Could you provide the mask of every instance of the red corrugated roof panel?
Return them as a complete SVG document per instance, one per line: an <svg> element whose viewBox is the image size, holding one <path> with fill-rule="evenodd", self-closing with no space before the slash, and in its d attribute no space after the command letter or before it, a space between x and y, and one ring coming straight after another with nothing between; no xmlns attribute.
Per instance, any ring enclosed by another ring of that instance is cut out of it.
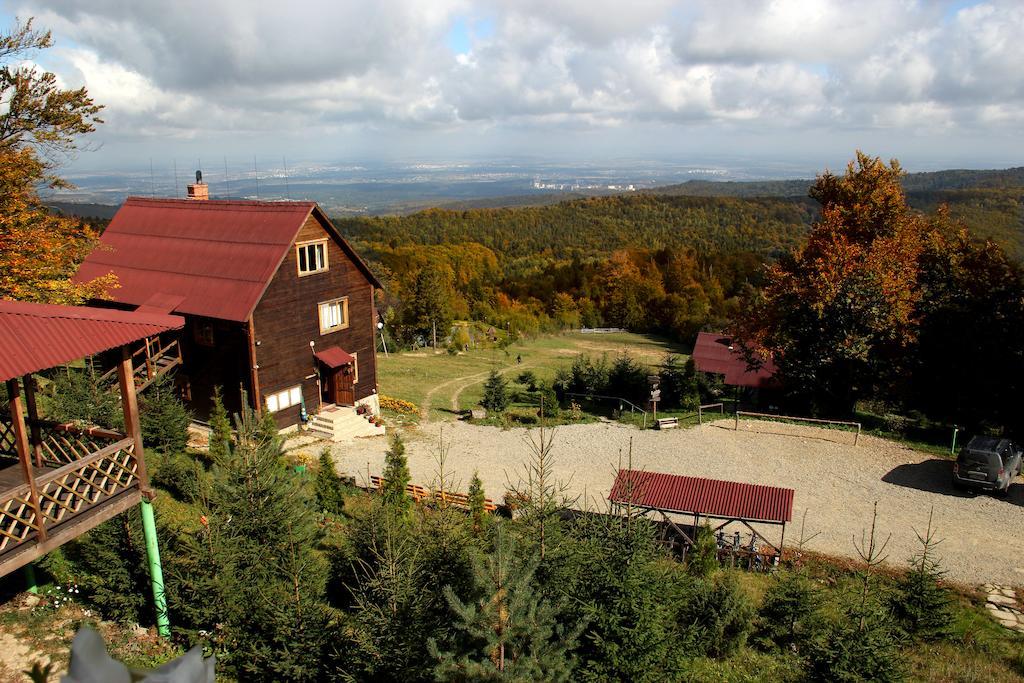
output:
<svg viewBox="0 0 1024 683"><path fill-rule="evenodd" d="M347 364L353 363L354 359L352 355L337 346L333 346L313 354L316 358L331 368L337 368Z"/></svg>
<svg viewBox="0 0 1024 683"><path fill-rule="evenodd" d="M101 245L88 256L76 276L78 281L88 280L113 272L118 276L120 287L111 293L116 301L139 306L158 294L182 296L176 312L237 321L247 320L299 230L316 205L312 202L197 201L188 200L129 198L117 213L101 237Z"/></svg>
<svg viewBox="0 0 1024 683"><path fill-rule="evenodd" d="M184 322L183 317L75 306L62 306L0 300L0 380L11 379L69 362L173 329L181 328Z"/></svg>
<svg viewBox="0 0 1024 683"><path fill-rule="evenodd" d="M698 514L717 517L781 523L791 521L794 491L791 489L669 474L632 470L620 470L608 499L620 503L631 502L638 506L679 513Z"/></svg>
<svg viewBox="0 0 1024 683"><path fill-rule="evenodd" d="M771 386L775 384L773 377L776 371L776 366L770 358L766 359L761 367L755 371L749 370L745 359L741 351L734 347L732 339L719 333L699 332L692 355L698 371L725 375L724 383L732 386L761 387Z"/></svg>

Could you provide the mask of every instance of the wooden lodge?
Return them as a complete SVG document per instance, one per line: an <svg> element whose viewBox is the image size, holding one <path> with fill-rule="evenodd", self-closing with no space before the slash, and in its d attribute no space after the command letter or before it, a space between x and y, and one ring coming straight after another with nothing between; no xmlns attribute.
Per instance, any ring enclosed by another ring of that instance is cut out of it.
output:
<svg viewBox="0 0 1024 683"><path fill-rule="evenodd" d="M374 291L381 284L316 203L208 200L204 184L195 184L186 200L129 198L113 218L97 246L82 265L76 278L86 281L113 271L121 285L111 292L113 300L102 304L125 309L183 315L185 329L150 339L135 351L139 371L136 382L140 388L160 374L172 372L186 402L200 420L208 415L214 390L220 387L228 411L238 411L244 399L254 409L272 411L280 427L288 427L318 413L338 415L365 404L374 415L380 412L377 398Z"/></svg>
<svg viewBox="0 0 1024 683"><path fill-rule="evenodd" d="M149 493L130 348L142 340L180 328L185 323L181 317L139 312L0 301L0 380L5 381L7 409L0 419L0 577L9 573L144 500ZM116 368L125 427L125 433L42 420L37 407L35 373L112 349L119 357Z"/></svg>

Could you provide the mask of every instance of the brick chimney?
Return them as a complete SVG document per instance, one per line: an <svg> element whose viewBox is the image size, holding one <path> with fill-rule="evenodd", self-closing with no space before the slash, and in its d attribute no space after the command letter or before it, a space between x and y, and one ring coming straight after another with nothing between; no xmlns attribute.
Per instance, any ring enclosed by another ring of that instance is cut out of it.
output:
<svg viewBox="0 0 1024 683"><path fill-rule="evenodd" d="M209 200L209 192L208 185L202 181L202 173L198 169L196 172L196 183L187 185L187 198L190 200Z"/></svg>

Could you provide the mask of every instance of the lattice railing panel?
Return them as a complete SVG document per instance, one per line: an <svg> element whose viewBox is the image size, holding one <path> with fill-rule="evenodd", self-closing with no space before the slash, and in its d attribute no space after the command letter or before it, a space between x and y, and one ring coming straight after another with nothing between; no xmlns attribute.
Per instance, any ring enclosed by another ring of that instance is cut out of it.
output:
<svg viewBox="0 0 1024 683"><path fill-rule="evenodd" d="M9 421L4 420L0 420L0 454L9 455L17 457L16 438L13 426Z"/></svg>
<svg viewBox="0 0 1024 683"><path fill-rule="evenodd" d="M36 517L30 501L29 493L27 489L4 498L0 503L0 553L17 545L26 539L38 529Z"/></svg>
<svg viewBox="0 0 1024 683"><path fill-rule="evenodd" d="M62 467L53 474L40 478L38 485L41 509L47 525L58 523L111 496L136 484L138 464L130 445L116 450L100 458L89 458L79 467Z"/></svg>

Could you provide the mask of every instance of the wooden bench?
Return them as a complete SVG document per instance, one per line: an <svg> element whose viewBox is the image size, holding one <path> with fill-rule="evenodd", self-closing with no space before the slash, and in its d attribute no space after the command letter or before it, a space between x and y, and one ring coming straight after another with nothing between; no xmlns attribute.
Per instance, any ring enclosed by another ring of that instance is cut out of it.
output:
<svg viewBox="0 0 1024 683"><path fill-rule="evenodd" d="M456 492L438 491L436 494L442 501L457 507L468 510L470 506L468 495ZM422 486L410 483L406 487L406 492L414 501L419 502L430 500L435 497L435 492ZM384 481L380 476L370 475L370 488L374 490L380 490ZM484 509L489 512L495 512L497 507L492 500L484 498Z"/></svg>
<svg viewBox="0 0 1024 683"><path fill-rule="evenodd" d="M656 421L657 427L659 430L664 429L678 428L678 418L674 417L668 417L666 418L658 418Z"/></svg>

